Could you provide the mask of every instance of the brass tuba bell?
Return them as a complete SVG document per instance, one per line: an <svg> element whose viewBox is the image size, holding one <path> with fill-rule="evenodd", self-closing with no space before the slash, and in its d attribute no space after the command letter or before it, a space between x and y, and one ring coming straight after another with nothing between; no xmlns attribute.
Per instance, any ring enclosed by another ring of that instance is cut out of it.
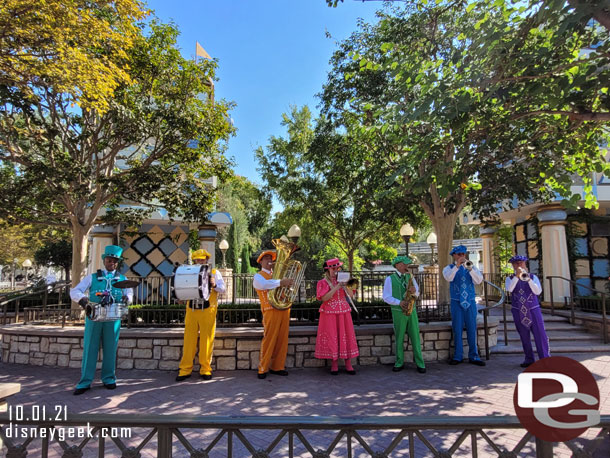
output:
<svg viewBox="0 0 610 458"><path fill-rule="evenodd" d="M294 282L292 286L283 287L281 286L270 291L268 297L270 303L276 310L285 310L290 308L297 294L305 272L305 265L300 262L289 258L300 249L296 244L287 240L281 238L272 240L273 245L276 247L276 260L273 270L272 279L292 278Z"/></svg>

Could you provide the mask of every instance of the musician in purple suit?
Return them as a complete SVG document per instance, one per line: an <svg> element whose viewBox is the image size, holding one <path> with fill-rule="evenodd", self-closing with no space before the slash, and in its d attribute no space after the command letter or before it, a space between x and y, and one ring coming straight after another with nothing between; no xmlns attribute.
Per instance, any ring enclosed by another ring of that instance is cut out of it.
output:
<svg viewBox="0 0 610 458"><path fill-rule="evenodd" d="M520 337L525 354L525 359L520 367L527 367L533 363L535 359L531 343L530 330L534 337L537 352L540 359L550 356L549 341L545 329L538 297L541 293L542 289L539 279L536 275L528 273L526 266L527 256L515 255L508 261L513 265L514 273L507 278L505 284L505 290L511 294L511 309L517 331Z"/></svg>

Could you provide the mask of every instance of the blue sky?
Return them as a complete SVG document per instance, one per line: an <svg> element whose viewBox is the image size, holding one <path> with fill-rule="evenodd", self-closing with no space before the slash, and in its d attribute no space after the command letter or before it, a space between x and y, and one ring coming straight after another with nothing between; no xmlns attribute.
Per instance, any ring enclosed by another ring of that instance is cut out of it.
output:
<svg viewBox="0 0 610 458"><path fill-rule="evenodd" d="M230 140L228 154L235 159L235 173L244 176L257 183L262 184L254 157L255 147L267 145L269 137L285 134L280 125L282 113L289 111L291 105L301 106L307 104L315 113L318 102L315 96L322 88L329 66L328 62L336 46L336 42L348 37L357 27L358 17L370 22L375 20L375 11L383 6L383 2L346 0L336 8L329 8L323 0L148 0L148 5L163 22L173 21L181 32L179 45L185 57L193 57L197 40L211 56L219 61L215 97L233 101L238 105L231 113L238 134ZM326 30L333 36L329 39L325 35Z"/></svg>

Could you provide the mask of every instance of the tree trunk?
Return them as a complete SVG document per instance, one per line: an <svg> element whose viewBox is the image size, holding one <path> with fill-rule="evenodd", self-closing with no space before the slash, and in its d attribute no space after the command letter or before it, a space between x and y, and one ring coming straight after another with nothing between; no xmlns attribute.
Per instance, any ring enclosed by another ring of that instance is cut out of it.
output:
<svg viewBox="0 0 610 458"><path fill-rule="evenodd" d="M452 214L447 214L440 216L431 216L431 220L437 237L437 260L439 279L439 303L446 303L450 302L449 283L442 277L442 269L451 263L452 259L449 254L453 243L453 231L459 214L456 213Z"/></svg>
<svg viewBox="0 0 610 458"><path fill-rule="evenodd" d="M354 249L350 249L348 252L348 271L351 272L353 271L354 259Z"/></svg>
<svg viewBox="0 0 610 458"><path fill-rule="evenodd" d="M91 229L78 224L73 224L72 227L73 235L72 242L73 246L72 267L71 271L72 287L76 286L84 276L86 271L87 251L88 236ZM73 303L72 306L74 308L79 306Z"/></svg>

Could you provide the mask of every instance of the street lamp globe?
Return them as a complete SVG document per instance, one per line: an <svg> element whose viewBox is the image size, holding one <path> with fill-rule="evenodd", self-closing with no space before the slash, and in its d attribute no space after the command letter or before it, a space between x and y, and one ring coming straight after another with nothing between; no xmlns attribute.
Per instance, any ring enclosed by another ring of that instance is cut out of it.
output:
<svg viewBox="0 0 610 458"><path fill-rule="evenodd" d="M408 245L411 237L414 233L414 229L409 223L405 223L400 229L400 234L405 244L405 255L409 257L409 247Z"/></svg>
<svg viewBox="0 0 610 458"><path fill-rule="evenodd" d="M414 232L414 228L408 223L405 223L400 229L400 235L403 237L407 236L409 237L413 236Z"/></svg>
<svg viewBox="0 0 610 458"><path fill-rule="evenodd" d="M298 225L294 224L289 228L288 232L288 236L290 240L294 243L297 243L298 240L301 236L301 230Z"/></svg>
<svg viewBox="0 0 610 458"><path fill-rule="evenodd" d="M28 268L32 267L32 263L30 259L26 259L22 264L23 267Z"/></svg>
<svg viewBox="0 0 610 458"><path fill-rule="evenodd" d="M219 249L221 250L223 258L223 268L226 268L226 263L225 254L229 247L229 243L224 239L219 243Z"/></svg>

